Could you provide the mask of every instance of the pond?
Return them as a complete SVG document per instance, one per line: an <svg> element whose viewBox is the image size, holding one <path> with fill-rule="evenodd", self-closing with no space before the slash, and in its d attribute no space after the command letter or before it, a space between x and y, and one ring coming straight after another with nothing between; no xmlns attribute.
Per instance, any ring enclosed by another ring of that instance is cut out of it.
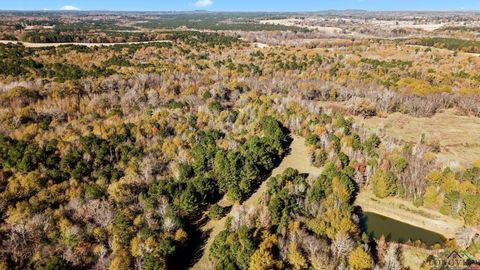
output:
<svg viewBox="0 0 480 270"><path fill-rule="evenodd" d="M369 236L377 239L384 235L387 241L392 241L400 243L404 243L410 240L414 241L419 240L429 246L436 244L436 243L443 244L446 239L441 235L437 233L417 227L408 224L403 222L374 213L368 212L363 212L363 216L361 218L361 223L362 231L366 233Z"/></svg>

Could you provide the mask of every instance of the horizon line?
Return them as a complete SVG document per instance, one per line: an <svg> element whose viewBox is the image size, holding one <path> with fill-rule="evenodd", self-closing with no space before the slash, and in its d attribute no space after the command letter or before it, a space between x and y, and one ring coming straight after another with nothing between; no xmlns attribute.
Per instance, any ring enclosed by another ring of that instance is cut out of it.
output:
<svg viewBox="0 0 480 270"><path fill-rule="evenodd" d="M447 12L462 12L466 13L471 12L480 12L480 10L474 9L453 9L449 10L419 9L418 10L412 9L413 10L405 9L394 10L386 9L357 9L354 8L350 9L331 9L309 10L282 11L280 10L276 11L256 10L257 11L251 10L203 10L199 9L187 10L124 10L102 9L86 9L72 10L50 9L16 9L12 10L4 9L0 9L0 12L57 12L70 13L93 12L198 12L221 13L309 13L322 12L335 11L344 12L349 11L372 12L440 12L444 13Z"/></svg>

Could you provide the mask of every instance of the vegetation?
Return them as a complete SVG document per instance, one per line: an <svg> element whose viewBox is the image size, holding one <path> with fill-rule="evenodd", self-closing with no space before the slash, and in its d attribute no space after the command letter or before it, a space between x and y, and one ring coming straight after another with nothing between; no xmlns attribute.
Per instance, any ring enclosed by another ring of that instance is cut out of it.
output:
<svg viewBox="0 0 480 270"><path fill-rule="evenodd" d="M443 109L456 109L458 114L480 117L480 80L478 59L462 52L475 52L476 41L429 37L401 40L352 38L358 33L371 34L373 30L345 21L339 38L326 40L318 31L306 31L304 27L260 24L263 19L289 19L290 14L220 14L199 12L192 14L123 14L113 21L108 14L64 13L16 13L5 12L6 19L0 22L1 37L34 42L61 42L114 43L163 40L170 41L106 46L81 46L75 45L32 47L28 44L0 44L0 240L0 269L182 269L195 263L204 221L226 223L209 249L210 263L219 269L402 269L401 253L396 244L364 235L359 224L360 214L353 205L358 192L370 188L379 199L396 197L464 221L467 227L449 244L475 251L480 245L468 228L480 224L480 164L445 164L438 158L444 147L420 138L416 144L395 140L385 135L381 127L370 133L355 120L397 112L418 116L430 116ZM292 169L271 177L272 172L289 152L292 134L303 136L310 150L307 154L313 166L322 168L320 176L304 175ZM310 27L336 27L336 20L326 20L320 24L311 16ZM379 36L406 35L418 32L409 29L381 32ZM259 199L247 207L241 206L263 183ZM347 30L352 31L347 38L341 38Z"/></svg>
<svg viewBox="0 0 480 270"><path fill-rule="evenodd" d="M43 30L29 31L22 37L22 41L37 43L70 43L74 42L81 43L97 43L132 42L153 41L162 39L162 35L133 32L107 32L95 33L70 30L67 31L63 30Z"/></svg>
<svg viewBox="0 0 480 270"><path fill-rule="evenodd" d="M163 16L159 19L148 20L148 22L143 22L136 24L139 26L149 28L154 28L172 29L184 27L189 29L223 31L229 30L244 31L289 31L302 32L309 31L305 28L291 26L264 24L260 24L255 20L258 14L252 13L197 13L195 14L188 14L174 15L168 14Z"/></svg>
<svg viewBox="0 0 480 270"><path fill-rule="evenodd" d="M451 50L461 51L465 52L476 53L480 53L480 43L476 41L470 40L466 40L454 38L439 38L436 37L432 38L424 38L417 40L413 40L414 44L433 47L444 48Z"/></svg>
<svg viewBox="0 0 480 270"><path fill-rule="evenodd" d="M252 269L264 269L268 267L275 269L290 268L294 269L328 267L349 267L353 269L368 269L374 266L374 262L370 253L363 248L370 243L361 238L357 225L351 218L353 209L349 202L349 186L337 177L326 173L315 182L314 186L310 186L306 179L293 169L287 169L281 175L268 179L268 191L265 195L256 213L249 214L240 210L231 217L226 228L217 237L212 245L210 254L217 268ZM314 188L323 195L319 196L311 195ZM324 181L330 182L322 187L318 183ZM399 260L394 256L391 260ZM331 173L336 173L333 168Z"/></svg>
<svg viewBox="0 0 480 270"><path fill-rule="evenodd" d="M380 198L384 198L390 196L394 196L396 193L397 188L396 187L396 182L395 175L391 172L384 172L381 170L377 170L372 176L372 182L375 195Z"/></svg>

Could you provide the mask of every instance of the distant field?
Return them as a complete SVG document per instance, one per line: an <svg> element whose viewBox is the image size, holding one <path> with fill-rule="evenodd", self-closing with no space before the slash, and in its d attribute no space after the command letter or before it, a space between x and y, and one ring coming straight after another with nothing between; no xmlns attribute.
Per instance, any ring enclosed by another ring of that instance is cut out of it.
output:
<svg viewBox="0 0 480 270"><path fill-rule="evenodd" d="M311 30L317 30L321 32L325 32L329 34L338 34L342 32L342 29L338 27L331 27L315 26L309 25L306 23L310 21L308 21L297 19L289 18L291 19L277 19L261 20L260 23L264 25L275 25L279 26L281 25L289 27L298 27L307 28Z"/></svg>

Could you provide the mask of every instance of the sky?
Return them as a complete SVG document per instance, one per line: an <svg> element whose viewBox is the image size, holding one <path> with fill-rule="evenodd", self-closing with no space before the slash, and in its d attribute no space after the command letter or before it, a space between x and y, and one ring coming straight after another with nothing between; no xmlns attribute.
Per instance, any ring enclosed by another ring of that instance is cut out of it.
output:
<svg viewBox="0 0 480 270"><path fill-rule="evenodd" d="M105 10L128 11L182 11L199 10L222 11L317 11L329 9L340 9L389 10L434 10L438 11L459 10L480 10L480 0L0 0L0 10Z"/></svg>

